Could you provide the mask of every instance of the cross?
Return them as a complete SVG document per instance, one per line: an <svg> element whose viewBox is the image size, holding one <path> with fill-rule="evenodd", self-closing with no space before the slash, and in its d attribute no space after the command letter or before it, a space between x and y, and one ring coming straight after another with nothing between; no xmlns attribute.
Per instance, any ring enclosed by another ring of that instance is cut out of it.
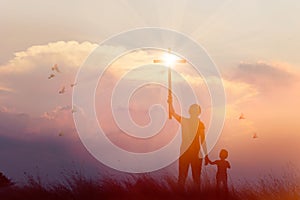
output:
<svg viewBox="0 0 300 200"><path fill-rule="evenodd" d="M177 63L186 63L186 60L184 59L177 59L177 57L175 55L171 54L171 50L169 47L168 51L168 55L167 53L163 60L153 60L154 63L161 63L165 64L168 68L168 93L169 111L169 119L173 118L172 117L170 110L172 102L172 85L171 81L172 81L171 65L173 64L175 65Z"/></svg>

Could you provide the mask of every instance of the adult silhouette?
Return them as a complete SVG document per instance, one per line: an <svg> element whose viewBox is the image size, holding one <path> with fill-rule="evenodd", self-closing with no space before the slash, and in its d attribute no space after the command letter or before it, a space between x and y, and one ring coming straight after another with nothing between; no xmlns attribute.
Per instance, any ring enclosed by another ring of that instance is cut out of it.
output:
<svg viewBox="0 0 300 200"><path fill-rule="evenodd" d="M204 154L207 155L207 148L205 138L205 127L203 123L199 118L199 116L201 113L201 107L197 104L192 104L189 109L190 118L183 117L179 115L175 112L171 101L167 101L170 105L170 110L171 116L175 118L181 125L182 133L182 140L180 148L179 166L178 183L181 188L185 188L184 187L188 173L189 167L191 166L193 180L195 185L197 189L200 189L201 179L201 173L202 167L203 155L200 150L201 146Z"/></svg>

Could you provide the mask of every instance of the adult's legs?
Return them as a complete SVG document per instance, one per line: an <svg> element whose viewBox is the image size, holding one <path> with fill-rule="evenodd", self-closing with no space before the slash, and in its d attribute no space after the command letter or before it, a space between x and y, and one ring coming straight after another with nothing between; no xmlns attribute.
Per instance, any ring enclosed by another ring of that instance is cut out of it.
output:
<svg viewBox="0 0 300 200"><path fill-rule="evenodd" d="M190 166L189 155L185 153L184 154L180 156L179 161L179 169L178 182L179 186L183 188L185 184L188 172L189 164Z"/></svg>
<svg viewBox="0 0 300 200"><path fill-rule="evenodd" d="M191 163L192 173L193 180L196 187L196 189L200 189L201 181L202 162L203 160L202 158L200 159L197 154L193 159Z"/></svg>

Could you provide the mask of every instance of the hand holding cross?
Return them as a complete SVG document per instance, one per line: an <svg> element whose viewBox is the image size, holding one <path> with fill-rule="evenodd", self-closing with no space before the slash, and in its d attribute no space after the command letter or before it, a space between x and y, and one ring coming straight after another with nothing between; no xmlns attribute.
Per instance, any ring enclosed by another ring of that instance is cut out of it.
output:
<svg viewBox="0 0 300 200"><path fill-rule="evenodd" d="M173 54L171 54L171 50L169 47L168 52L168 53L165 58L166 59L160 60L153 60L154 63L160 63L165 64L168 68L168 94L169 112L169 119L173 118L172 117L171 111L172 101L172 74L171 67L177 63L186 63L186 60L184 59L177 59L177 57Z"/></svg>

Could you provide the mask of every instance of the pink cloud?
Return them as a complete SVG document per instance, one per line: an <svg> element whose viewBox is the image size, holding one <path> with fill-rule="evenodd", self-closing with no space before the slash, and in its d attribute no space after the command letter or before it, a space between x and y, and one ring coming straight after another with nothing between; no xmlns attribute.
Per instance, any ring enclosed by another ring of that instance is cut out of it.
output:
<svg viewBox="0 0 300 200"><path fill-rule="evenodd" d="M231 75L230 79L236 81L240 81L251 84L258 88L261 92L268 92L271 90L284 87L288 87L291 84L298 78L298 74L295 74L295 72L288 71L284 66L272 63L261 62L251 63L245 63L241 62Z"/></svg>
<svg viewBox="0 0 300 200"><path fill-rule="evenodd" d="M74 158L80 154L84 161L84 155L88 157L76 133L71 111L72 107L71 102L72 89L69 85L73 83L77 71L88 54L95 48L95 44L71 42L58 42L45 45L35 46L17 54L15 58L0 68L1 83L0 94L1 105L5 106L0 111L0 136L11 142L15 141L27 143L26 148L30 148L30 145L35 145L39 148L31 147L35 150L43 149L38 143L48 144L53 159L58 144L59 154L63 151L67 152L64 156ZM217 148L227 146L231 153L233 164L237 166L242 166L241 162L249 162L244 156L251 157L255 156L253 152L258 153L262 151L261 155L254 158L255 161L264 162L267 166L267 162L274 162L274 160L267 160L268 154L277 149L280 140L292 141L289 137L297 138L296 132L299 128L297 117L300 98L297 92L300 88L298 82L299 74L280 65L259 62L251 64L242 63L236 68L230 69L229 75L224 77L224 84L227 96L227 113L225 127ZM143 152L160 147L172 138L171 134L164 138L158 137L151 140L151 144L131 138L121 132L112 119L111 113L109 113L110 105L100 103L105 101L109 102L110 96L109 92L112 88L121 72L121 63L115 62L116 68L107 72L107 79L100 96L97 100L97 106L103 106L102 114L99 118L103 126L108 131L108 136L116 144L131 151ZM134 120L140 124L146 124L149 120L147 107L155 100L156 91L147 90L152 98L140 99L140 104L136 103L131 105L131 110ZM209 105L207 90L202 79L197 76L192 76L193 72L182 71L185 77L198 90L200 99L205 99L203 104ZM151 59L157 55L143 52L136 52L127 59L140 58L131 62L124 68L143 63L140 57ZM47 80L48 76L54 63L58 63L61 71L53 80ZM272 137L273 133L284 132L285 128L289 133L286 137L280 138ZM254 130L258 132L260 142L253 144L251 135ZM245 113L247 119L241 122L237 119L241 112ZM65 85L66 93L62 95L58 95L58 90ZM283 144L284 151L286 155L289 150L289 144ZM9 153L14 149L6 147L7 155L13 155ZM63 137L57 136L60 131L65 132ZM21 154L17 155L13 154L18 160ZM164 95L162 102L166 104ZM171 126L163 131L169 131ZM296 147L295 142L290 144ZM179 87L180 83L173 85ZM282 163L286 158L281 158ZM15 109L7 109L11 106ZM205 117L210 119L209 114ZM294 159L292 156L287 159ZM61 155L60 159L65 159ZM205 114L208 110L204 110Z"/></svg>
<svg viewBox="0 0 300 200"><path fill-rule="evenodd" d="M71 105L71 97L72 89L70 85L73 83L78 69L92 50L98 46L89 42L80 43L73 41L66 42L62 41L58 41L44 45L38 45L30 47L24 51L15 53L15 57L0 67L0 78L1 82L0 89L0 104L9 107L15 107L19 112L30 113L31 115L38 116L46 111L60 105ZM51 67L57 63L61 73L56 73L51 70ZM59 96L58 92L65 85L66 90L65 94ZM49 81L48 77L51 73L55 73L55 77Z"/></svg>

